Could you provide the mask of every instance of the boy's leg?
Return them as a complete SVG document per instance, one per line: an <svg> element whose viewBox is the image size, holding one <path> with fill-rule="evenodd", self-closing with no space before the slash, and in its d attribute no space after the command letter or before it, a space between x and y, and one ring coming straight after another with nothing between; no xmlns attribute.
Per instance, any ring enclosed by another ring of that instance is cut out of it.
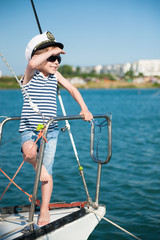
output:
<svg viewBox="0 0 160 240"><path fill-rule="evenodd" d="M36 172L37 164L37 145L31 140L27 141L22 144L22 149L24 160L26 157L26 161L30 163L33 167L35 170ZM49 180L49 176L50 176L47 171L45 167L43 166L45 165L42 165L40 179L40 181L47 181Z"/></svg>
<svg viewBox="0 0 160 240"><path fill-rule="evenodd" d="M49 223L50 222L49 205L52 192L53 188L53 181L52 176L51 174L48 181L43 181L41 184L42 203L40 211L40 214L37 225L45 225Z"/></svg>
<svg viewBox="0 0 160 240"><path fill-rule="evenodd" d="M43 163L46 168L46 170L49 175L49 180L47 181L43 181L41 184L42 203L41 207L40 214L38 221L38 225L45 225L49 223L50 221L49 209L49 205L53 187L52 170L53 165L54 161L55 151L56 153L56 147L58 135L58 131L52 131L47 134L47 137L48 143L46 143L43 160Z"/></svg>
<svg viewBox="0 0 160 240"><path fill-rule="evenodd" d="M49 204L52 192L53 186L53 184L52 175L49 175L45 167L42 164L42 167L40 179L41 181L41 177L43 179L47 179L44 181L42 180L41 186L42 202L40 213L40 216L38 221L38 225L45 225L49 223L50 221L49 208ZM37 164L37 146L32 144L34 144L34 142L30 140L31 141L24 142L22 146L23 156L26 160L28 162L32 165L35 170L36 170ZM47 177L44 176L47 174Z"/></svg>
<svg viewBox="0 0 160 240"><path fill-rule="evenodd" d="M36 169L37 163L37 145L34 145L34 142L31 140L24 142L22 145L23 158L32 165L34 169Z"/></svg>

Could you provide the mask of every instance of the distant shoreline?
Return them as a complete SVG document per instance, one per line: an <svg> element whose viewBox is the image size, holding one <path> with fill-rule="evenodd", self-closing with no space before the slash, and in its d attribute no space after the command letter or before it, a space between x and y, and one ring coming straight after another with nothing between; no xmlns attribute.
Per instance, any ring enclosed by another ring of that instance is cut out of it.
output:
<svg viewBox="0 0 160 240"><path fill-rule="evenodd" d="M84 84L74 84L74 86L80 89L118 89L122 88L123 89L127 88L132 89L139 89L156 88L160 88L160 84L148 82L146 83L138 83L115 80L117 81L108 81L100 80L99 82L95 82L91 81L87 82ZM20 89L19 85L14 78L6 78L4 79L0 78L0 90L7 89Z"/></svg>
<svg viewBox="0 0 160 240"><path fill-rule="evenodd" d="M84 84L86 85L75 84L74 86L81 89L122 89L120 88L125 89L139 89L156 88L160 88L160 84L148 83L135 83L116 81L112 81L108 82L100 81L99 83L91 82Z"/></svg>

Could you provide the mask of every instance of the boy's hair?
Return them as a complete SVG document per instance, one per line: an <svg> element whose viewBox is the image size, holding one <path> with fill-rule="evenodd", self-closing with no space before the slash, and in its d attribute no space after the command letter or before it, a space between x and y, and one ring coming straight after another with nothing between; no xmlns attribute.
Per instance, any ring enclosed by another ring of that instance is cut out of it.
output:
<svg viewBox="0 0 160 240"><path fill-rule="evenodd" d="M48 51L55 48L57 46L49 46L51 47L47 47L43 49L37 50L34 54L34 55L38 55Z"/></svg>

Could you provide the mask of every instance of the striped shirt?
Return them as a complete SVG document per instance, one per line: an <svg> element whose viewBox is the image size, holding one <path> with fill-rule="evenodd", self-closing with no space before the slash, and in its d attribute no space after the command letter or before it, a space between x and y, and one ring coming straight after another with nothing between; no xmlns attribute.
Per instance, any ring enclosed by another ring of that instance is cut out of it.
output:
<svg viewBox="0 0 160 240"><path fill-rule="evenodd" d="M57 103L56 99L57 93L57 80L56 75L51 74L46 77L40 72L36 71L32 79L25 85L23 85L28 94L32 100L33 103L37 104L38 108L45 118L45 121L43 121L42 115L35 112L30 105L28 97L22 91L23 95L23 106L22 110L21 117L19 132L22 132L26 130L30 130L35 131L37 128L38 124L42 124L47 122L51 117L56 117L57 115ZM53 122L50 126L48 130L58 129L58 125L57 122Z"/></svg>

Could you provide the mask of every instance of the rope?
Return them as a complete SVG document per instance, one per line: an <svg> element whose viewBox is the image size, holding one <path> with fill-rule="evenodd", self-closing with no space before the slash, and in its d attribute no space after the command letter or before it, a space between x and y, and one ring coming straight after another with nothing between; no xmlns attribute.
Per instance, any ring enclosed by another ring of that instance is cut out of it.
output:
<svg viewBox="0 0 160 240"><path fill-rule="evenodd" d="M50 203L49 206L51 208L65 208L76 207L80 206L82 208L88 203L85 201L82 202L78 202L68 203ZM8 235L15 232L25 228L26 227L32 224L34 224L34 221L30 222L29 223L24 225L24 226L11 231L0 236L0 239L7 236ZM0 221L14 221L12 222L27 221L24 219L19 219L19 217L15 217L13 218L3 218L5 219L0 218Z"/></svg>
<svg viewBox="0 0 160 240"><path fill-rule="evenodd" d="M33 196L29 194L25 191L12 180L0 167L0 170L10 181L12 183L20 190L26 194L28 197L29 195L29 198ZM2 193L2 195L3 195L3 194ZM1 196L1 198L2 198L2 197Z"/></svg>
<svg viewBox="0 0 160 240"><path fill-rule="evenodd" d="M115 226L121 230L135 238L136 239L141 240L143 240L139 238L128 231L118 225L110 220L106 218L101 215L90 209L86 209L90 212L91 212L100 217L111 224Z"/></svg>
<svg viewBox="0 0 160 240"><path fill-rule="evenodd" d="M11 72L14 77L18 83L20 87L22 90L22 91L26 96L27 98L28 96L29 102L29 103L32 108L36 113L41 115L43 119L44 122L45 117L43 115L40 111L37 105L34 103L33 102L29 95L25 89L24 85L21 85L21 82L18 78L13 70L4 57L0 52L0 55L2 59Z"/></svg>
<svg viewBox="0 0 160 240"><path fill-rule="evenodd" d="M25 161L25 158L19 167L11 180L13 181L16 176L23 165ZM12 182L10 180L10 182L2 194L0 198L0 202L1 201L4 195L8 189ZM0 169L0 171L4 174L2 169Z"/></svg>
<svg viewBox="0 0 160 240"><path fill-rule="evenodd" d="M27 135L29 133L22 133L21 135L6 141L2 143L0 143L0 146L7 144L20 138L23 136ZM6 116L0 116L0 118L3 117L4 117ZM35 129L35 131L40 131L36 129ZM44 126L43 123L42 125ZM41 125L40 123L39 125ZM6 118L7 118L8 117L6 117ZM1 123L0 122L0 124L1 124Z"/></svg>
<svg viewBox="0 0 160 240"><path fill-rule="evenodd" d="M18 217L7 218L9 217L1 218L0 217L0 221L15 221L13 222L20 221L25 221L26 216L25 218L24 215L22 219L21 216L16 216Z"/></svg>
<svg viewBox="0 0 160 240"><path fill-rule="evenodd" d="M0 146L2 146L6 144L21 138L21 137L26 135L29 134L28 132L26 133L22 133L22 135L20 136L16 136L18 137L13 138L2 143L0 143Z"/></svg>
<svg viewBox="0 0 160 240"><path fill-rule="evenodd" d="M85 201L81 201L83 202L79 202L65 203L50 203L49 205L49 209L54 208L67 208L76 207L80 206L81 208L85 208L83 207L89 202Z"/></svg>
<svg viewBox="0 0 160 240"><path fill-rule="evenodd" d="M30 195L21 188L13 181L20 170L24 163L28 157L29 152L25 157L23 161L18 168L16 172L12 178L12 180L0 167L0 171L10 180L10 182L2 194L0 198L0 202L1 201L4 195L8 189L12 182L16 187L17 187L23 192L27 195L29 196L29 201L31 201L32 195ZM46 142L48 142L46 138L45 138L43 134L44 134L46 128L44 128L43 132L41 129L36 140L33 144L30 150L31 151L33 147L34 147L38 140L43 137ZM39 207L40 202L38 199L36 202L36 203Z"/></svg>
<svg viewBox="0 0 160 240"><path fill-rule="evenodd" d="M44 128L43 132L41 129L36 140L34 143L35 145L39 139L43 137L44 140L48 143L47 139L45 138L43 134L44 134L46 128ZM32 145L32 147L33 147L33 146Z"/></svg>
<svg viewBox="0 0 160 240"><path fill-rule="evenodd" d="M90 124L91 126L92 122L98 127L99 127L99 135L96 147L96 160L99 161L100 161L98 152L100 152L98 150L101 137L102 129L102 127L104 127L108 125L106 118L105 120L100 123L97 122L99 121L92 120Z"/></svg>
<svg viewBox="0 0 160 240"><path fill-rule="evenodd" d="M34 221L31 222L27 223L29 224L25 224L25 225L14 230L10 231L9 232L4 234L0 236L0 239L7 236L11 234L19 231L27 227L28 226L32 225L33 223L34 225Z"/></svg>

